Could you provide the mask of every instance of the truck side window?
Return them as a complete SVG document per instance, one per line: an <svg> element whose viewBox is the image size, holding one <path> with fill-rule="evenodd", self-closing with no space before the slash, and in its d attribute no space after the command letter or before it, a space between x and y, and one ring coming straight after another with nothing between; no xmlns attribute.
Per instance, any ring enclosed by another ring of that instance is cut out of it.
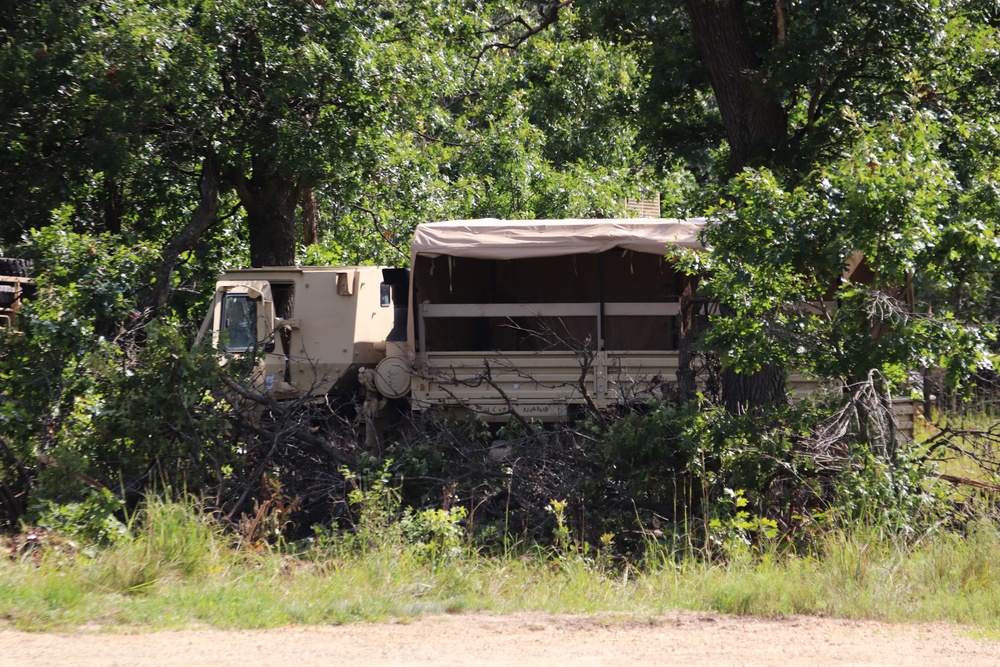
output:
<svg viewBox="0 0 1000 667"><path fill-rule="evenodd" d="M222 324L221 328L227 335L225 346L225 351L244 351L253 347L257 342L257 315L256 302L245 295L226 295L223 301Z"/></svg>

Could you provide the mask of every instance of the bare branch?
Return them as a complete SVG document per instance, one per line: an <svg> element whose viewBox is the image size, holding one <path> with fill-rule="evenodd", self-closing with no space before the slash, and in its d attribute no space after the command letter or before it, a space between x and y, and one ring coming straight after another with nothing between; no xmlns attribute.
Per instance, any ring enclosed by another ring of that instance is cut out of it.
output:
<svg viewBox="0 0 1000 667"><path fill-rule="evenodd" d="M282 404L267 396L256 393L244 387L227 375L220 373L220 377L227 388L240 397L263 406L279 417L287 415L291 406ZM327 440L311 433L305 425L295 423L289 429L289 437L317 448L329 456L338 466L347 463L342 453ZM273 432L263 427L253 420L244 420L244 424L259 434L267 436L275 436Z"/></svg>
<svg viewBox="0 0 1000 667"><path fill-rule="evenodd" d="M159 314L167 300L170 290L170 280L180 255L194 244L201 236L217 219L219 204L219 167L214 155L210 154L204 158L199 183L200 200L186 227L162 250L161 262L154 279L152 292L146 302L145 307L155 315Z"/></svg>
<svg viewBox="0 0 1000 667"><path fill-rule="evenodd" d="M408 258L409 254L391 240L391 234L382 226L380 216L372 210L359 204L352 204L351 207L368 214L372 219L378 233L389 245L403 256Z"/></svg>
<svg viewBox="0 0 1000 667"><path fill-rule="evenodd" d="M504 391L497 383L493 381L491 369L488 360L484 359L485 372L484 375L484 381L498 393L506 404L508 413L523 427L530 430L530 426L523 416L518 413L513 407L511 400Z"/></svg>
<svg viewBox="0 0 1000 667"><path fill-rule="evenodd" d="M488 51L503 51L515 50L531 37L541 32L558 21L560 11L574 4L575 0L565 0L561 2L552 2L536 1L536 5L532 13L538 22L533 22L521 15L506 18L485 32L495 35L502 35L513 28L518 30L509 39L493 42L484 46L476 56L476 60L481 60Z"/></svg>

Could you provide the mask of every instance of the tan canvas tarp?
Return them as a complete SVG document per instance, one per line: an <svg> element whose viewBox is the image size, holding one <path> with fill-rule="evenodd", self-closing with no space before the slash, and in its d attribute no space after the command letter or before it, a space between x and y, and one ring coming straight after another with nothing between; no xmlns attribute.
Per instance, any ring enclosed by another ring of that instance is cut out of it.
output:
<svg viewBox="0 0 1000 667"><path fill-rule="evenodd" d="M662 255L673 247L702 248L697 236L706 223L704 218L683 219L628 219L499 220L491 219L438 222L418 225L410 245L414 264L417 255L432 257L440 255L501 260L602 252L616 248Z"/></svg>

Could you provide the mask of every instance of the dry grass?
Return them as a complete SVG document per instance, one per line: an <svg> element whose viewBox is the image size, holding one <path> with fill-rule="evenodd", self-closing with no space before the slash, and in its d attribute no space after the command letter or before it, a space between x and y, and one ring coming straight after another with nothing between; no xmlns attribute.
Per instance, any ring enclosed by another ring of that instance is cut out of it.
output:
<svg viewBox="0 0 1000 667"><path fill-rule="evenodd" d="M438 612L535 610L578 613L615 612L646 617L676 608L771 616L809 614L902 621L948 621L975 625L994 633L1000 630L1000 533L992 521L977 522L962 534L935 529L918 538L903 540L875 529L829 533L808 557L749 549L735 550L724 559L707 560L695 554L664 554L637 567L550 548L512 549L502 556L485 556L467 546L435 559L391 530L391 538L373 545L370 534L362 551L353 537L333 536L293 553L235 546L211 521L188 506L154 502L144 522L116 545L96 552L55 539L19 549L0 561L0 615L24 630L69 629L96 624L108 629L204 627L251 628L385 620Z"/></svg>

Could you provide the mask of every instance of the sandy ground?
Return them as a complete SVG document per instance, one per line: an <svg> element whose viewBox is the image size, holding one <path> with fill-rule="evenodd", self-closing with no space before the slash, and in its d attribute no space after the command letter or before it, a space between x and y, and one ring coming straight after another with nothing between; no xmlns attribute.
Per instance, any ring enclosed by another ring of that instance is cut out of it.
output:
<svg viewBox="0 0 1000 667"><path fill-rule="evenodd" d="M0 664L6 667L57 665L61 667L135 665L173 667L203 665L245 667L261 665L460 666L495 666L528 667L608 665L737 665L750 666L845 665L1000 666L1000 642L986 640L972 632L944 624L898 625L805 617L767 620L685 612L673 612L641 622L605 617L561 616L522 613L503 616L476 614L425 617L411 622L292 628L260 631L187 631L128 634L88 631L71 634L33 634L0 628Z"/></svg>

